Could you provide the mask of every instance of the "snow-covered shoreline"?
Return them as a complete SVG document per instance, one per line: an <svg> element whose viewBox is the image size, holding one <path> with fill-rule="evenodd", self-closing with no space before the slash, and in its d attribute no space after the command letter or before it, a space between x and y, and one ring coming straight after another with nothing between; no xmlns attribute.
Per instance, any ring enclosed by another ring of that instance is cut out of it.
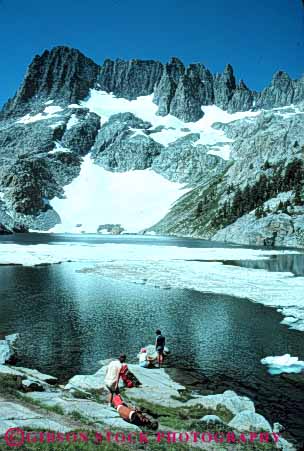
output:
<svg viewBox="0 0 304 451"><path fill-rule="evenodd" d="M41 264L51 264L71 261L84 263L83 271L90 273L134 283L143 283L164 288L192 289L197 291L231 295L240 298L245 298L255 302L276 308L285 316L283 323L296 330L304 331L304 277L296 277L292 274L287 272L269 272L265 270L232 266L222 263L228 260L250 260L267 259L274 255L297 253L296 251L263 250L238 248L193 248L170 246L161 246L103 243L105 244L69 243L26 245L7 243L1 246L0 255L0 265L17 264L27 266L33 266Z"/></svg>

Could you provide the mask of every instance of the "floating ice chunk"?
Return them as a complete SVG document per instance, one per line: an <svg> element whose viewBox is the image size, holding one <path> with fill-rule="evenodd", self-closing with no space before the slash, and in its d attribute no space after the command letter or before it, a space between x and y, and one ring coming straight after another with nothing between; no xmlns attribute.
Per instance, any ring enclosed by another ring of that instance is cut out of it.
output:
<svg viewBox="0 0 304 451"><path fill-rule="evenodd" d="M304 369L304 361L300 361L297 356L292 358L290 354L286 354L281 356L272 356L261 359L261 363L268 366L268 372L272 375L277 375L283 373L301 373Z"/></svg>

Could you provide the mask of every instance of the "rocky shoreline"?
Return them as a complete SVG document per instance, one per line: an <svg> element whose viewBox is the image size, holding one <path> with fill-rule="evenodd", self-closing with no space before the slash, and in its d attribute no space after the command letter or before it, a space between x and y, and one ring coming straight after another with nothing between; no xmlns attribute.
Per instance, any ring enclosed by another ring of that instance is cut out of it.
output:
<svg viewBox="0 0 304 451"><path fill-rule="evenodd" d="M14 335L0 340L0 402L1 410L0 437L3 437L9 428L17 428L35 430L46 430L67 433L79 428L97 431L114 430L140 432L138 427L123 420L114 409L107 405L107 390L104 384L105 369L109 361L100 362L100 369L93 375L75 375L64 385L60 385L55 377L43 374L36 370L9 365L14 355L14 344L18 336ZM211 434L234 432L237 443L225 444L227 450L234 449L246 449L244 443L249 442L251 433L264 433L270 437L268 446L255 442L256 448L250 444L250 449L278 449L290 451L297 449L280 434L282 427L278 422L271 426L268 420L256 412L254 403L247 396L240 396L231 390L226 390L222 393L202 395L190 391L183 385L173 381L164 369L148 369L129 364L129 369L141 381L141 386L122 390L124 399L132 405L136 405L159 422L159 431L166 433L174 431L178 433L189 431L207 432ZM218 449L218 443L199 441L190 445L212 451Z"/></svg>

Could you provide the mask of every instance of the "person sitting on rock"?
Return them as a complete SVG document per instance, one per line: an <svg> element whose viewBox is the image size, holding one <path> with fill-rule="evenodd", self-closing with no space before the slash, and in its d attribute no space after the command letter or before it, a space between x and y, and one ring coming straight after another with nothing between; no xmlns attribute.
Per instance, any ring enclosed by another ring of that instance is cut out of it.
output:
<svg viewBox="0 0 304 451"><path fill-rule="evenodd" d="M156 331L156 335L155 348L157 352L157 359L159 367L160 368L163 363L164 359L164 354L165 340L165 336L162 335L160 330L158 328Z"/></svg>
<svg viewBox="0 0 304 451"><path fill-rule="evenodd" d="M125 354L121 354L118 359L111 362L110 363L107 367L105 375L104 382L106 386L110 393L109 396L109 406L112 406L112 401L114 393L115 394L119 394L119 386L118 388L119 381L121 374L121 369L123 364L126 360L126 356Z"/></svg>

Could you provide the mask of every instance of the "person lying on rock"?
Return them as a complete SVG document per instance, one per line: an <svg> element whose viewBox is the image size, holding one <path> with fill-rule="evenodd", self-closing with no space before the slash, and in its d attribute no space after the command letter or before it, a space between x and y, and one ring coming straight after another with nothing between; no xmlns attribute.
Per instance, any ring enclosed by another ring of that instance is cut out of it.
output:
<svg viewBox="0 0 304 451"><path fill-rule="evenodd" d="M134 424L140 427L145 427L149 429L156 430L158 427L158 421L153 421L139 409L135 407L127 405L122 399L120 394L117 395L115 394L112 401L113 407L116 409L120 416L122 418L129 423Z"/></svg>
<svg viewBox="0 0 304 451"><path fill-rule="evenodd" d="M119 394L119 386L118 388L119 381L121 374L121 370L123 365L126 360L126 356L125 354L121 354L118 359L115 360L109 363L108 367L107 365L104 381L104 382L106 386L110 393L109 396L109 406L112 406L112 401L114 393L115 394Z"/></svg>
<svg viewBox="0 0 304 451"><path fill-rule="evenodd" d="M156 331L156 335L155 348L157 352L157 359L159 367L160 368L163 363L164 359L165 338L166 337L162 335L160 330L158 328Z"/></svg>

